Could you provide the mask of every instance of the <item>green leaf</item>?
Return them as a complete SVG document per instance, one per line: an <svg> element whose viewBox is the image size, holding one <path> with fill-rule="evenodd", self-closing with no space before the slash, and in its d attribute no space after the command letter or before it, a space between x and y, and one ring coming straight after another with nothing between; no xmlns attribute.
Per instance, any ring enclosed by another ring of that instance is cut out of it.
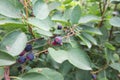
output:
<svg viewBox="0 0 120 80"><path fill-rule="evenodd" d="M76 79L74 80L91 80L91 75L89 71L81 70L77 70L75 74L76 78L75 76Z"/></svg>
<svg viewBox="0 0 120 80"><path fill-rule="evenodd" d="M120 18L118 17L115 17L111 18L109 22L112 26L116 27L120 27Z"/></svg>
<svg viewBox="0 0 120 80"><path fill-rule="evenodd" d="M33 72L25 74L22 78L22 80L49 80L47 77L41 74Z"/></svg>
<svg viewBox="0 0 120 80"><path fill-rule="evenodd" d="M49 80L64 80L63 76L58 72L54 70L47 68L41 68L42 70L41 74L45 75L45 76L49 77Z"/></svg>
<svg viewBox="0 0 120 80"><path fill-rule="evenodd" d="M11 24L22 24L22 22L18 20L8 19L4 19L0 20L0 25Z"/></svg>
<svg viewBox="0 0 120 80"><path fill-rule="evenodd" d="M114 63L109 66L112 67L114 69L119 71L120 73L120 63Z"/></svg>
<svg viewBox="0 0 120 80"><path fill-rule="evenodd" d="M84 44L88 46L89 49L90 47L91 49L92 45L87 39L80 35L76 35L83 41Z"/></svg>
<svg viewBox="0 0 120 80"><path fill-rule="evenodd" d="M53 2L49 4L48 5L49 10L51 11L58 8L61 4L59 4L61 3L56 1L54 2Z"/></svg>
<svg viewBox="0 0 120 80"><path fill-rule="evenodd" d="M49 31L42 30L38 28L33 28L33 30L34 30L39 34L41 35L50 37L54 35Z"/></svg>
<svg viewBox="0 0 120 80"><path fill-rule="evenodd" d="M105 77L103 78L99 79L101 80L109 80Z"/></svg>
<svg viewBox="0 0 120 80"><path fill-rule="evenodd" d="M115 54L114 52L113 57L115 61L119 61L120 58L118 54L116 52Z"/></svg>
<svg viewBox="0 0 120 80"><path fill-rule="evenodd" d="M40 19L44 19L48 17L50 11L49 10L48 5L44 2L42 1L44 0L37 0L34 5L33 8L33 13L36 17L36 18Z"/></svg>
<svg viewBox="0 0 120 80"><path fill-rule="evenodd" d="M94 44L97 45L97 41L90 35L86 33L83 32L82 34L83 36Z"/></svg>
<svg viewBox="0 0 120 80"><path fill-rule="evenodd" d="M106 47L112 50L116 50L116 49L111 43L107 42L105 44Z"/></svg>
<svg viewBox="0 0 120 80"><path fill-rule="evenodd" d="M57 50L57 51L52 48L49 48L48 51L50 55L56 62L61 63L62 63L67 60L73 65L76 67L78 67L80 69L87 70L91 70L89 59L89 58L86 53L82 51L82 50L78 48L74 48L66 51L62 50Z"/></svg>
<svg viewBox="0 0 120 80"><path fill-rule="evenodd" d="M88 16L81 17L79 21L80 25L82 22L82 24L87 23L92 21L96 21L100 20L100 18L96 16L92 15L86 15Z"/></svg>
<svg viewBox="0 0 120 80"><path fill-rule="evenodd" d="M72 48L78 48L79 46L78 42L72 37L69 38L65 41L68 42L69 42Z"/></svg>
<svg viewBox="0 0 120 80"><path fill-rule="evenodd" d="M71 70L73 67L74 66L67 61L66 61L62 63L60 67L60 71L63 76L67 75Z"/></svg>
<svg viewBox="0 0 120 80"><path fill-rule="evenodd" d="M68 61L72 64L80 69L87 70L91 70L90 64L91 65L89 61L89 58L85 52L78 48L73 48L75 49L70 49L68 52L69 58L68 56Z"/></svg>
<svg viewBox="0 0 120 80"><path fill-rule="evenodd" d="M120 0L110 0L111 3L116 4L120 3Z"/></svg>
<svg viewBox="0 0 120 80"><path fill-rule="evenodd" d="M56 62L61 63L68 59L68 57L67 52L63 50L59 50L57 51L52 48L49 48L48 51L50 55Z"/></svg>
<svg viewBox="0 0 120 80"><path fill-rule="evenodd" d="M0 67L0 80L2 80L4 76L4 67Z"/></svg>
<svg viewBox="0 0 120 80"><path fill-rule="evenodd" d="M62 3L67 4L73 1L74 0L64 0L64 2Z"/></svg>
<svg viewBox="0 0 120 80"><path fill-rule="evenodd" d="M0 75L1 77L4 73L4 68L2 67L0 67Z"/></svg>
<svg viewBox="0 0 120 80"><path fill-rule="evenodd" d="M16 61L14 58L14 57L7 53L1 50L0 51L0 66L6 66L14 64Z"/></svg>
<svg viewBox="0 0 120 80"><path fill-rule="evenodd" d="M49 31L51 27L55 26L54 25L54 23L49 19L51 18L47 18L43 20L40 20L36 18L29 18L28 21L28 23L40 29L45 31Z"/></svg>
<svg viewBox="0 0 120 80"><path fill-rule="evenodd" d="M63 16L61 13L55 13L52 17L51 21L52 20L56 22L67 23L67 21Z"/></svg>
<svg viewBox="0 0 120 80"><path fill-rule="evenodd" d="M23 80L64 80L62 75L59 73L51 69L47 68L35 68L31 70L22 77Z"/></svg>
<svg viewBox="0 0 120 80"><path fill-rule="evenodd" d="M1 14L8 17L15 18L21 18L21 6L19 2L17 1L19 0L14 1L16 0L0 0L0 14Z"/></svg>
<svg viewBox="0 0 120 80"><path fill-rule="evenodd" d="M70 18L71 24L77 24L80 18L81 14L81 9L79 5L78 5L74 7L71 13L71 17Z"/></svg>
<svg viewBox="0 0 120 80"><path fill-rule="evenodd" d="M13 31L6 35L1 42L0 46L0 50L1 49L9 53L10 55L15 56L19 55L24 49L26 45L27 41L27 37L24 33L19 30L14 30L16 31Z"/></svg>
<svg viewBox="0 0 120 80"><path fill-rule="evenodd" d="M70 9L66 9L63 15L63 16L66 20L70 20L72 10Z"/></svg>
<svg viewBox="0 0 120 80"><path fill-rule="evenodd" d="M101 31L99 29L92 27L86 26L81 27L83 28L83 31L94 34L102 35Z"/></svg>
<svg viewBox="0 0 120 80"><path fill-rule="evenodd" d="M119 43L120 43L120 34L116 34L115 41Z"/></svg>

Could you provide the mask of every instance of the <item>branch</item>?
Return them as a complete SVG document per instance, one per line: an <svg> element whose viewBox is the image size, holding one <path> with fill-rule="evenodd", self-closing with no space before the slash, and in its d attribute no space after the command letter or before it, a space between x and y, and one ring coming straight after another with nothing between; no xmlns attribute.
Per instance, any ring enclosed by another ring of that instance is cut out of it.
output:
<svg viewBox="0 0 120 80"><path fill-rule="evenodd" d="M29 12L28 11L30 4L30 0L24 0L24 5L26 16L25 20L26 19L27 20L29 16ZM30 32L34 39L35 39L35 35L34 35L31 25L28 24L28 31Z"/></svg>
<svg viewBox="0 0 120 80"><path fill-rule="evenodd" d="M113 28L115 26L112 26L109 34L109 42L112 38ZM116 4L115 3L114 12L116 10L118 5ZM115 16L114 14L113 16Z"/></svg>
<svg viewBox="0 0 120 80"><path fill-rule="evenodd" d="M29 32L30 32L34 39L36 38L33 32L31 25L28 25Z"/></svg>
<svg viewBox="0 0 120 80"><path fill-rule="evenodd" d="M101 4L102 4L100 0L99 5L99 7L101 15L102 15L102 8Z"/></svg>
<svg viewBox="0 0 120 80"><path fill-rule="evenodd" d="M104 17L106 11L108 6L108 2L109 1L105 0L105 3L103 5L103 11L101 8L101 3L99 3L101 15L101 20L99 24L98 23L98 27L101 27L103 25Z"/></svg>

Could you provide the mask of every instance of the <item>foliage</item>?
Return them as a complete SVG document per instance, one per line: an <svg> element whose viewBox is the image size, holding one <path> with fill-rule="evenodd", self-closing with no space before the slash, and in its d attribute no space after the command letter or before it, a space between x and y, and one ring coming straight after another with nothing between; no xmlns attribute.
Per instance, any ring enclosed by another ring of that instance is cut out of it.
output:
<svg viewBox="0 0 120 80"><path fill-rule="evenodd" d="M9 76L13 80L119 80L120 76L120 51L119 47L120 41L120 34L119 30L120 24L120 0L0 0L0 58L0 80L8 80ZM5 72L10 69L10 74Z"/></svg>

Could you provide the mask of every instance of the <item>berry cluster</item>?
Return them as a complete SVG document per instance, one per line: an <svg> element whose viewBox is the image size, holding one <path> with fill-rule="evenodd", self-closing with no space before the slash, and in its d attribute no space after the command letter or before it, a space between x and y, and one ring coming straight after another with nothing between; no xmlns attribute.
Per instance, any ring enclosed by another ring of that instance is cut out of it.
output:
<svg viewBox="0 0 120 80"><path fill-rule="evenodd" d="M34 59L34 54L31 51L32 50L32 45L29 44L27 44L23 52L21 52L21 54L19 55L18 61L20 64L23 64L26 60L29 60L32 61ZM25 55L26 52L29 52L28 54ZM30 52L29 51L30 51Z"/></svg>

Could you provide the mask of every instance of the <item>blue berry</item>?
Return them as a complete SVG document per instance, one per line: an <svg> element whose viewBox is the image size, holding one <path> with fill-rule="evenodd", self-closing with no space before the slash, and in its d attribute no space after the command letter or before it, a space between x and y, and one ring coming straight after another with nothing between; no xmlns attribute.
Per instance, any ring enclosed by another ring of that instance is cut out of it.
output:
<svg viewBox="0 0 120 80"><path fill-rule="evenodd" d="M25 48L26 53L27 52L32 50L32 45L31 44L27 44Z"/></svg>
<svg viewBox="0 0 120 80"><path fill-rule="evenodd" d="M34 54L32 53L30 53L26 55L26 57L27 59L32 61L34 58Z"/></svg>
<svg viewBox="0 0 120 80"><path fill-rule="evenodd" d="M61 46L62 42L62 37L60 36L56 36L58 37L55 37L54 41L58 44L60 44Z"/></svg>
<svg viewBox="0 0 120 80"><path fill-rule="evenodd" d="M62 29L62 25L58 25L57 29L60 30Z"/></svg>
<svg viewBox="0 0 120 80"><path fill-rule="evenodd" d="M18 59L18 62L22 64L26 61L26 58L24 56L20 56Z"/></svg>
<svg viewBox="0 0 120 80"><path fill-rule="evenodd" d="M92 74L92 78L95 79L98 77L94 74Z"/></svg>

